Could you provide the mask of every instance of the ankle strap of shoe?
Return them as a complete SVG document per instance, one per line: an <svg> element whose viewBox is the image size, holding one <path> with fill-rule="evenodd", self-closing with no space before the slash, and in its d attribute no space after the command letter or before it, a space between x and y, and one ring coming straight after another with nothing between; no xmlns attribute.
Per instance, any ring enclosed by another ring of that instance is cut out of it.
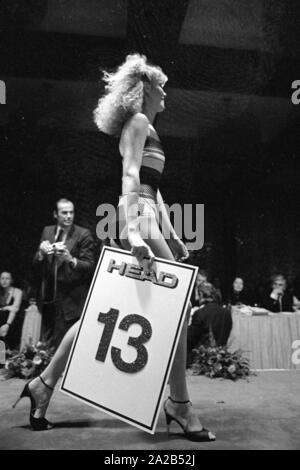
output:
<svg viewBox="0 0 300 470"><path fill-rule="evenodd" d="M50 386L45 382L41 376L39 376L39 377L41 381L45 386L51 390L54 390L54 388Z"/></svg>
<svg viewBox="0 0 300 470"><path fill-rule="evenodd" d="M189 400L183 401L175 401L174 398L173 400L171 396L169 396L168 399L170 399L171 402L178 404L188 404L188 403L192 404L193 403Z"/></svg>

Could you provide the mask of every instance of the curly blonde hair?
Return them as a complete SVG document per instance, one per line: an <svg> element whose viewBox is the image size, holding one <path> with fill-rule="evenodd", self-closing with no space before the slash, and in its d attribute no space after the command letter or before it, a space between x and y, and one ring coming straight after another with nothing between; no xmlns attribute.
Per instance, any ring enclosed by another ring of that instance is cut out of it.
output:
<svg viewBox="0 0 300 470"><path fill-rule="evenodd" d="M94 120L99 129L107 134L116 136L120 135L123 126L127 119L138 112L142 112L144 96L144 81L151 81L155 80L160 84L164 85L168 78L163 72L161 68L153 65L148 62L146 56L136 53L127 55L125 62L119 66L115 72L110 73L105 71L103 79L106 83L104 96L99 99L96 109L94 111Z"/></svg>

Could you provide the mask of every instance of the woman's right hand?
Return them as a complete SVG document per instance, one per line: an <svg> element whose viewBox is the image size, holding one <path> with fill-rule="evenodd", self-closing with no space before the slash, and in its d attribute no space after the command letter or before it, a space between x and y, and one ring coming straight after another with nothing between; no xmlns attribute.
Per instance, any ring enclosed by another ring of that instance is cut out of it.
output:
<svg viewBox="0 0 300 470"><path fill-rule="evenodd" d="M128 236L128 240L131 246L131 251L132 255L136 257L140 265L142 263L146 270L151 268L153 264L155 256L154 255L150 247L145 242L142 238L139 233L135 232L133 232ZM147 262L145 265L144 259L146 258Z"/></svg>

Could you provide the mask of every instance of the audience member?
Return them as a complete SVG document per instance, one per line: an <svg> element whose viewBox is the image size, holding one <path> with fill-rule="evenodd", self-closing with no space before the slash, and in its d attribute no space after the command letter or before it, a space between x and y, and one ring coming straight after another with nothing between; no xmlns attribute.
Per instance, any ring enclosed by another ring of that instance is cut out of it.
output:
<svg viewBox="0 0 300 470"><path fill-rule="evenodd" d="M247 305L251 305L252 303L250 294L245 289L244 284L244 280L240 277L236 277L233 282L232 287L229 294L228 301L229 304L237 306Z"/></svg>
<svg viewBox="0 0 300 470"><path fill-rule="evenodd" d="M191 301L193 307L198 306L200 305L201 301L201 296L200 287L203 282L207 282L208 274L207 276L207 271L203 269L200 269L197 274L195 284L195 286L192 294Z"/></svg>
<svg viewBox="0 0 300 470"><path fill-rule="evenodd" d="M200 287L203 282L208 282L208 275L206 270L204 269L200 269L197 274L195 285L192 296L191 301L193 307L197 307L201 304L202 300L202 296L201 292ZM222 296L219 284L219 279L215 277L213 285L214 287L214 291L215 301L220 304L222 303Z"/></svg>
<svg viewBox="0 0 300 470"><path fill-rule="evenodd" d="M272 312L276 313L284 311L293 311L293 297L291 293L287 289L287 283L285 278L282 274L278 274L271 277L271 291L267 292L264 296L262 303L263 307Z"/></svg>
<svg viewBox="0 0 300 470"><path fill-rule="evenodd" d="M13 279L10 272L3 271L0 275L0 340L4 341L8 349L15 349L18 345L20 339L16 327L16 318L19 313L22 300L22 291L19 289L13 286Z"/></svg>
<svg viewBox="0 0 300 470"><path fill-rule="evenodd" d="M193 357L192 350L200 344L206 345L210 345L210 333L212 333L217 346L223 346L227 343L232 327L232 319L230 309L224 308L218 305L217 301L215 288L209 283L203 282L199 288L202 299L200 308L193 313L191 324L188 328L187 343L187 366L191 365Z"/></svg>
<svg viewBox="0 0 300 470"><path fill-rule="evenodd" d="M39 309L42 314L42 338L57 347L64 335L71 325L77 321L81 314L87 293L94 265L94 241L89 230L74 224L74 206L72 202L66 199L59 199L54 214L57 224L45 227L42 234L40 244L34 258L34 266L39 276L41 282L39 298Z"/></svg>
<svg viewBox="0 0 300 470"><path fill-rule="evenodd" d="M293 304L294 310L300 310L300 275L298 274L295 279L293 285Z"/></svg>

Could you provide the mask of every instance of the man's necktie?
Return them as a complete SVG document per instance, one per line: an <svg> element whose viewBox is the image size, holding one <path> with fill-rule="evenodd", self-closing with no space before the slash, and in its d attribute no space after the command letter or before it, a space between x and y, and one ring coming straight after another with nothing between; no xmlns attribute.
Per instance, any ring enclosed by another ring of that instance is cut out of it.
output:
<svg viewBox="0 0 300 470"><path fill-rule="evenodd" d="M54 253L50 262L50 272L47 280L47 284L46 293L44 301L47 303L51 303L56 300L57 278L57 259ZM58 227L55 237L55 243L61 242L63 240L64 234L64 230L60 227Z"/></svg>
<svg viewBox="0 0 300 470"><path fill-rule="evenodd" d="M58 227L58 228L55 239L55 243L61 242L63 240L64 230L60 227Z"/></svg>

